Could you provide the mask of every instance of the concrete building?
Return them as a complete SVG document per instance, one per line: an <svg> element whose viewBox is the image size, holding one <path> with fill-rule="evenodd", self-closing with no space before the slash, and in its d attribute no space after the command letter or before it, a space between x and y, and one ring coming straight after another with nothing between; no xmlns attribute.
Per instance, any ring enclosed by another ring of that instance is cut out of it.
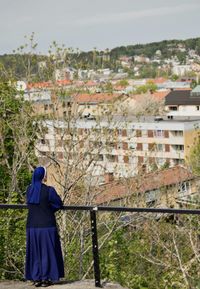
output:
<svg viewBox="0 0 200 289"><path fill-rule="evenodd" d="M100 205L132 206L149 207L171 207L169 208L185 206L198 206L200 201L198 192L199 190L199 178L197 178L187 169L182 166L178 165L177 166L159 171L160 170L130 178L128 184L127 184L122 181L117 181L103 185L100 193L96 197L95 195L94 203Z"/></svg>
<svg viewBox="0 0 200 289"><path fill-rule="evenodd" d="M74 142L77 146L73 147L73 152L78 158L78 154L85 156L84 161L90 176L94 178L98 178L101 183L105 182L104 178L106 174L111 174L108 176L118 179L122 177L132 177L140 172L151 171L152 169L167 166L172 167L178 164L183 164L186 160L190 152L190 149L193 145L198 132L196 128L200 126L200 118L192 118L189 120L186 118L178 118L170 119L166 118L142 117L140 119L133 117L111 116L100 120L92 119L78 119L70 123L62 121L54 122L50 120L42 124L46 127L46 133L37 146L37 153L39 157L56 156L58 161L65 165L66 158L69 159L69 154L70 142ZM91 164L87 168L87 162ZM73 156L71 160L73 163Z"/></svg>

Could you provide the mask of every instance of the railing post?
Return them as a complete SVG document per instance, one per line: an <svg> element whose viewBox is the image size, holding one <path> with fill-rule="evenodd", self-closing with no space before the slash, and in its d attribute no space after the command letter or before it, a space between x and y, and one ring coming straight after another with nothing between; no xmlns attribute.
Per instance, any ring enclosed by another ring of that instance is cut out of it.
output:
<svg viewBox="0 0 200 289"><path fill-rule="evenodd" d="M97 231L96 218L96 213L97 207L90 211L91 226L92 240L93 255L94 267L95 285L97 287L101 287L100 272L99 260L98 243Z"/></svg>

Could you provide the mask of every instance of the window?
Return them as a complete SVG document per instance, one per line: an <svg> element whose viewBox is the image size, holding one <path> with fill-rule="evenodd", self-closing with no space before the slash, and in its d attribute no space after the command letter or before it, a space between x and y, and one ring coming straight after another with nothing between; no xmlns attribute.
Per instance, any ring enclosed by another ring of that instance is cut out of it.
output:
<svg viewBox="0 0 200 289"><path fill-rule="evenodd" d="M129 163L129 157L128 156L124 156L124 163Z"/></svg>
<svg viewBox="0 0 200 289"><path fill-rule="evenodd" d="M122 130L120 129L117 130L119 136L123 135L122 134Z"/></svg>
<svg viewBox="0 0 200 289"><path fill-rule="evenodd" d="M162 144L157 144L156 147L157 151L161 152L164 151L164 145Z"/></svg>
<svg viewBox="0 0 200 289"><path fill-rule="evenodd" d="M200 106L196 106L196 110L199 111L200 110Z"/></svg>
<svg viewBox="0 0 200 289"><path fill-rule="evenodd" d="M117 143L117 149L123 149L123 144L121 143Z"/></svg>
<svg viewBox="0 0 200 289"><path fill-rule="evenodd" d="M151 151L155 151L156 145L155 143L149 143L148 146L148 150Z"/></svg>
<svg viewBox="0 0 200 289"><path fill-rule="evenodd" d="M183 136L183 131L182 131L174 130L176 131L172 131L170 132L174 135L172 136L179 137Z"/></svg>
<svg viewBox="0 0 200 289"><path fill-rule="evenodd" d="M182 159L173 159L173 164L175 165L184 164L184 160Z"/></svg>
<svg viewBox="0 0 200 289"><path fill-rule="evenodd" d="M176 106L169 106L169 110L172 111L177 111L178 109L178 107Z"/></svg>
<svg viewBox="0 0 200 289"><path fill-rule="evenodd" d="M156 190L147 191L145 194L145 199L147 204L150 205L156 204L154 203L156 202L158 197L159 192L156 188Z"/></svg>
<svg viewBox="0 0 200 289"><path fill-rule="evenodd" d="M45 104L44 106L44 110L48 110L48 104Z"/></svg>
<svg viewBox="0 0 200 289"><path fill-rule="evenodd" d="M148 131L146 130L142 130L142 137L148 137Z"/></svg>
<svg viewBox="0 0 200 289"><path fill-rule="evenodd" d="M175 150L178 151L184 151L184 145L174 145Z"/></svg>
<svg viewBox="0 0 200 289"><path fill-rule="evenodd" d="M148 137L153 137L153 131L152 130L148 130Z"/></svg>
<svg viewBox="0 0 200 289"><path fill-rule="evenodd" d="M136 149L137 144L135 143L129 143L128 145L130 150L131 148L132 150Z"/></svg>
<svg viewBox="0 0 200 289"><path fill-rule="evenodd" d="M45 139L42 139L40 140L41 144L45 144Z"/></svg>
<svg viewBox="0 0 200 289"><path fill-rule="evenodd" d="M144 151L148 151L148 144L147 143L143 143L143 149Z"/></svg>
<svg viewBox="0 0 200 289"><path fill-rule="evenodd" d="M127 131L128 130L124 129L122 131L122 136L125 137L127 136Z"/></svg>
<svg viewBox="0 0 200 289"><path fill-rule="evenodd" d="M98 161L103 161L103 156L104 155L100 154L98 156Z"/></svg>
<svg viewBox="0 0 200 289"><path fill-rule="evenodd" d="M57 155L58 159L63 159L63 152L58 152Z"/></svg>
<svg viewBox="0 0 200 289"><path fill-rule="evenodd" d="M62 128L55 127L55 133L60 135L61 133L62 135L63 130L62 132Z"/></svg>
<svg viewBox="0 0 200 289"><path fill-rule="evenodd" d="M115 162L116 158L115 159L115 155L107 155L107 158L109 162Z"/></svg>
<svg viewBox="0 0 200 289"><path fill-rule="evenodd" d="M130 137L134 136L134 131L136 130L132 129L128 129L127 131L127 135Z"/></svg>
<svg viewBox="0 0 200 289"><path fill-rule="evenodd" d="M135 165L137 164L137 157L133 156L129 156L129 163Z"/></svg>
<svg viewBox="0 0 200 289"><path fill-rule="evenodd" d="M143 146L142 143L137 143L137 149L138 151L142 151L143 150Z"/></svg>
<svg viewBox="0 0 200 289"><path fill-rule="evenodd" d="M128 148L128 143L124 142L122 143L123 147L123 150L127 150Z"/></svg>
<svg viewBox="0 0 200 289"><path fill-rule="evenodd" d="M141 130L136 130L136 137L141 137L142 133Z"/></svg>
<svg viewBox="0 0 200 289"><path fill-rule="evenodd" d="M107 143L110 148L115 148L116 146L117 145L113 142L109 142L111 143Z"/></svg>
<svg viewBox="0 0 200 289"><path fill-rule="evenodd" d="M159 166L163 166L165 164L166 160L165 158L157 158L156 161L158 165Z"/></svg>
<svg viewBox="0 0 200 289"><path fill-rule="evenodd" d="M155 130L154 132L154 136L157 137L164 137L164 131L162 130Z"/></svg>
<svg viewBox="0 0 200 289"><path fill-rule="evenodd" d="M190 192L190 182L189 181L185 181L185 182L180 183L178 189L178 191L180 195L184 195Z"/></svg>
<svg viewBox="0 0 200 289"><path fill-rule="evenodd" d="M165 152L170 152L170 145L169 144L165 144Z"/></svg>

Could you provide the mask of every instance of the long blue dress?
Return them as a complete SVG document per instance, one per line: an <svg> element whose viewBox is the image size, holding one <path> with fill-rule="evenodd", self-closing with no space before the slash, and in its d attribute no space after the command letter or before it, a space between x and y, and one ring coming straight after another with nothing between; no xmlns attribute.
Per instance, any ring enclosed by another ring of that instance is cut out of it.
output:
<svg viewBox="0 0 200 289"><path fill-rule="evenodd" d="M53 187L46 186L45 184L41 184L40 200L39 204L28 204L28 215L26 227L26 252L25 275L26 280L46 280L57 281L64 276L64 267L60 241L56 225L55 212L61 208L63 204L60 198ZM27 193L28 195L29 190L28 188Z"/></svg>

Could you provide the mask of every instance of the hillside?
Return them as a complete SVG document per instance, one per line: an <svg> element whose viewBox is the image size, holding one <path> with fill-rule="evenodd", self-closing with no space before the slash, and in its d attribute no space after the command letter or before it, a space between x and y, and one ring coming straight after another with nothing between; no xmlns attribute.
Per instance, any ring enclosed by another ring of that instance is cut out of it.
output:
<svg viewBox="0 0 200 289"><path fill-rule="evenodd" d="M66 65L76 68L87 69L97 69L106 67L111 69L116 70L120 67L118 61L121 56L133 57L139 55L152 59L158 52L161 60L168 59L172 57L176 56L180 62L183 62L190 51L194 51L196 54L200 55L200 37L198 38L194 38L183 40L166 40L158 42L149 43L145 44L140 44L116 47L111 50L107 49L105 51L101 51L95 50L86 52L82 52L78 54L74 53L70 55L68 54L64 60L66 63ZM9 71L13 71L17 78L26 78L25 72L30 62L32 66L31 74L38 74L38 62L43 61L49 59L48 56L34 55L32 53L31 57L27 54L5 54L0 56L0 65L3 65L5 69Z"/></svg>

